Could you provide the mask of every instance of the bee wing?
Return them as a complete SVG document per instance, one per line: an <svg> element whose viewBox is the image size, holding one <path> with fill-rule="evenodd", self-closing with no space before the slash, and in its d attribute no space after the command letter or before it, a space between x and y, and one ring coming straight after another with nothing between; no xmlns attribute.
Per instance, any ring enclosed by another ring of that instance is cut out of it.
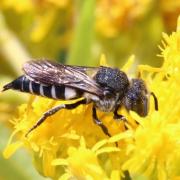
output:
<svg viewBox="0 0 180 180"><path fill-rule="evenodd" d="M31 61L24 64L23 69L27 77L32 80L38 82L45 84L56 85L62 85L62 84L70 87L79 89L96 95L101 96L103 95L103 89L97 84L93 78L93 77L98 70L98 68L78 66L63 65L63 64L53 62L44 60L42 61Z"/></svg>

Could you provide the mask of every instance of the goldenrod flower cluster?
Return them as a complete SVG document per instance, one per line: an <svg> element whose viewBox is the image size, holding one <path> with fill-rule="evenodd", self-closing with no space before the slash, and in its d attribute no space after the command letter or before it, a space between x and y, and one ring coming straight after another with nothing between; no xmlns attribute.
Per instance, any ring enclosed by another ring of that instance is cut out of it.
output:
<svg viewBox="0 0 180 180"><path fill-rule="evenodd" d="M121 1L115 0L111 1L107 0L99 0L97 4L96 15L96 28L98 32L106 37L114 37L118 36L120 32L126 29L129 29L137 20L142 18L148 11L151 6L153 1L151 0L136 0L138 1L130 0L125 0Z"/></svg>
<svg viewBox="0 0 180 180"><path fill-rule="evenodd" d="M98 111L98 116L108 128L112 138L107 137L98 126L93 123L92 118L92 105L82 105L72 110L62 110L50 117L40 126L36 129L26 138L24 135L42 115L47 110L60 103L73 103L71 102L59 102L47 99L36 97L31 97L28 104L25 104L19 107L18 117L13 120L15 130L4 152L4 156L8 158L19 148L23 146L28 150L32 156L35 165L37 169L42 175L50 177L53 179L93 179L110 179L114 180L129 176L133 179L139 178L146 179L180 179L180 173L180 93L179 95L180 87L180 17L179 19L176 32L174 32L169 36L163 33L163 39L161 49L161 56L164 61L162 67L158 69L147 66L139 66L142 77L147 83L150 90L156 94L159 104L159 111L154 110L153 99L151 102L149 115L145 118L139 117L136 113L132 112L128 115L122 110L119 111L127 116L129 123L127 124L128 130L125 129L124 122L115 122L111 113L107 114ZM122 68L126 71L130 66L132 59ZM140 125L134 124L136 120ZM16 140L12 139L16 136Z"/></svg>

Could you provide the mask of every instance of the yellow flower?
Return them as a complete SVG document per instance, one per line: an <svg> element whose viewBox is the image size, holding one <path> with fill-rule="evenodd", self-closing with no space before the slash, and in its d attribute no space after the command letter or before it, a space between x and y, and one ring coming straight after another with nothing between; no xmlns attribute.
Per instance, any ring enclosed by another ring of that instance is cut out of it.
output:
<svg viewBox="0 0 180 180"><path fill-rule="evenodd" d="M92 115L91 111L92 105L82 105L72 110L62 110L47 119L44 123L29 134L28 138L23 137L26 133L38 119L42 116L43 112L60 103L65 103L37 97L31 97L30 102L19 107L19 117L14 120L15 130L4 152L4 156L7 158L13 154L18 148L24 146L30 151L33 157L35 166L40 173L53 179L96 179L118 179L129 176L133 179L139 178L150 179L176 179L180 178L180 117L180 77L180 19L179 19L177 31L168 36L164 34L163 46L161 55L164 59L164 63L160 69L147 66L139 66L141 74L148 84L150 90L154 92L158 98L159 106L159 111L154 111L154 105L152 100L151 102L149 115L144 118L139 117L136 113L132 112L128 115L123 109L120 112L126 116L129 122L128 126L128 130L125 130L123 122L117 122L113 120L111 113L107 114L98 111L99 117L108 128L112 137L110 138L105 135L98 126L92 122ZM127 71L132 63L132 59L122 68ZM12 142L16 134L17 140ZM138 121L138 126L133 122Z"/></svg>
<svg viewBox="0 0 180 180"><path fill-rule="evenodd" d="M151 87L151 90L154 91L158 98L159 104L159 111L157 112L154 111L149 114L145 120L136 116L135 117L140 123L139 128L135 131L133 143L127 146L127 150L129 158L124 164L123 167L124 170L128 170L132 177L136 177L141 176L147 177L151 179L167 179L180 178L180 171L179 167L180 163L180 100L180 93L179 95L180 87L180 21L180 17L179 20L177 30L178 31L171 34L173 35L167 36L166 34L162 34L164 38L162 52L161 56L164 58L164 62L161 68L161 72L155 74L155 77L152 79L153 73L148 72L149 79L152 80Z"/></svg>
<svg viewBox="0 0 180 180"><path fill-rule="evenodd" d="M167 30L171 31L172 29L174 30L176 26L176 22L178 15L179 17L180 11L180 1L163 0L162 0L160 2L160 6L165 25L166 25Z"/></svg>
<svg viewBox="0 0 180 180"><path fill-rule="evenodd" d="M57 7L62 8L66 7L69 3L69 0L63 0L59 1L53 0L44 0L40 1L36 0L22 0L24 1L20 0L2 0L0 7L2 7L4 9L12 9L19 13L23 13L28 11L32 11L33 10L39 6L45 7L53 5Z"/></svg>
<svg viewBox="0 0 180 180"><path fill-rule="evenodd" d="M12 9L19 13L22 13L33 10L34 6L32 1L30 0L22 0L24 1L20 0L2 0L1 3L0 8L5 9Z"/></svg>
<svg viewBox="0 0 180 180"><path fill-rule="evenodd" d="M35 43L40 42L46 38L49 33L59 26L59 21L61 21L61 26L58 30L61 28L62 30L66 29L67 23L68 20L70 25L71 18L72 12L72 3L69 2L69 0L63 0L59 1L53 0L44 0L40 1L36 0L2 0L2 2L0 5L0 9L5 11L10 9L15 11L15 13L22 15L23 13L23 19L22 17L21 21L25 21L26 26L23 28L26 29L28 24L29 25L29 29L28 29L27 33L29 33L30 39ZM58 38L57 36L57 32L56 35L55 39L57 39L61 38L62 34L64 35L64 33L59 33ZM68 30L67 34L72 31Z"/></svg>
<svg viewBox="0 0 180 180"><path fill-rule="evenodd" d="M133 24L136 20L141 18L148 10L151 6L152 0L136 0L138 1L130 0L120 0L122 1L116 0L111 1L107 0L99 0L97 4L96 13L96 26L97 32L101 32L99 33L107 37L113 37L117 36L122 29L125 29Z"/></svg>

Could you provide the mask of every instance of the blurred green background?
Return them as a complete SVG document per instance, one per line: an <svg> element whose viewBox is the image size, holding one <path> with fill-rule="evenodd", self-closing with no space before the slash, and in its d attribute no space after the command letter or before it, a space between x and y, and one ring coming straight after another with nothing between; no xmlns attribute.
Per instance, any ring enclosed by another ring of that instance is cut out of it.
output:
<svg viewBox="0 0 180 180"><path fill-rule="evenodd" d="M47 58L67 64L95 66L99 65L100 54L105 54L109 64L120 68L132 54L135 54L135 64L149 64L155 66L161 66L162 60L156 56L159 52L158 45L161 44L161 38L162 32L170 33L175 30L176 26L177 18L180 13L180 0L173 1L169 0L90 0L83 1L74 0L0 0L0 87L12 80L22 73L21 68L24 63L31 59L40 59ZM0 179L6 180L17 179L29 180L34 179L44 179L35 171L30 158L25 150L20 150L9 160L5 160L0 152ZM16 112L16 107L21 104L27 101L28 95L11 91L0 94L0 151L2 152L13 129L13 125L9 122L13 117Z"/></svg>

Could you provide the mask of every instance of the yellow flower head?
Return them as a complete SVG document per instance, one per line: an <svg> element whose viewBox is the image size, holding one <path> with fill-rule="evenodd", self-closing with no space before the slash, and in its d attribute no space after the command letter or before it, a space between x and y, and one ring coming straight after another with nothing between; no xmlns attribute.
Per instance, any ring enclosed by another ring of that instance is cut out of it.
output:
<svg viewBox="0 0 180 180"><path fill-rule="evenodd" d="M159 104L159 112L152 112L144 119L136 117L136 119L139 119L141 125L135 131L133 144L128 145L127 151L129 156L128 160L123 164L123 169L128 170L133 177L143 176L152 179L171 179L175 178L180 177L180 171L179 167L180 163L180 145L179 141L180 135L180 120L179 116L180 110L180 106L179 102L180 98L179 92L180 88L180 28L180 18L179 20L177 30L178 31L173 33L169 36L163 34L164 39L163 44L162 52L161 56L164 58L164 62L159 73L158 72L152 80L153 73L149 72L148 75L148 79L152 81L151 85L151 89L154 91L158 98Z"/></svg>
<svg viewBox="0 0 180 180"><path fill-rule="evenodd" d="M164 35L163 47L161 56L165 59L161 69L152 68L148 66L139 66L141 74L149 86L149 89L155 93L158 99L159 105L159 111L154 111L153 101L151 100L150 111L147 117L143 118L131 111L129 115L123 110L120 112L127 117L129 123L127 124L128 130L125 129L124 122L115 122L111 113L107 114L98 111L99 117L107 127L112 137L110 138L105 135L98 126L93 123L92 118L92 105L81 105L75 109L71 110L62 110L47 119L44 123L29 134L28 139L24 136L36 121L41 117L43 113L57 104L65 103L37 97L31 97L29 103L19 107L19 116L13 121L15 125L15 130L4 152L4 157L9 157L18 148L22 146L26 147L31 153L33 157L35 166L40 173L53 179L68 179L72 178L81 179L119 179L129 175L133 179L137 178L156 179L176 179L180 178L180 117L180 93L180 62L180 19L176 31L170 36ZM127 71L132 61L131 58L123 68L124 71ZM17 139L16 142L12 142L12 137L16 135ZM138 126L136 125L134 119L138 122ZM69 101L67 103L73 103Z"/></svg>
<svg viewBox="0 0 180 180"><path fill-rule="evenodd" d="M2 0L1 4L0 5L1 10L7 11L9 10L13 11L18 14L23 15L22 21L23 21L25 17L25 24L29 25L29 29L26 33L30 36L30 40L35 43L38 43L47 38L47 35L54 29L59 25L58 22L61 21L62 26L65 30L68 25L71 24L72 8L73 4L72 2L71 4L69 0L62 0L58 1L54 0L40 0L42 1L36 0ZM69 30L63 34L59 33L59 35L54 38L62 40L62 34L65 40L68 41L71 34ZM27 20L27 17L31 17L30 20L31 21ZM68 20L69 24L65 24L65 22L67 23ZM25 25L24 29L28 28ZM62 15L64 13L63 17ZM62 14L61 11L63 12Z"/></svg>
<svg viewBox="0 0 180 180"><path fill-rule="evenodd" d="M116 37L119 33L121 30L125 29L130 26L132 26L136 20L141 18L148 10L151 6L152 0L136 0L138 1L130 0L120 0L122 1L116 0L111 1L107 0L99 0L97 4L96 13L96 28L98 32L106 37Z"/></svg>
<svg viewBox="0 0 180 180"><path fill-rule="evenodd" d="M177 18L180 13L180 1L163 0L162 0L160 2L160 6L162 14L163 19L166 27L168 31L174 30L176 26L176 22Z"/></svg>

